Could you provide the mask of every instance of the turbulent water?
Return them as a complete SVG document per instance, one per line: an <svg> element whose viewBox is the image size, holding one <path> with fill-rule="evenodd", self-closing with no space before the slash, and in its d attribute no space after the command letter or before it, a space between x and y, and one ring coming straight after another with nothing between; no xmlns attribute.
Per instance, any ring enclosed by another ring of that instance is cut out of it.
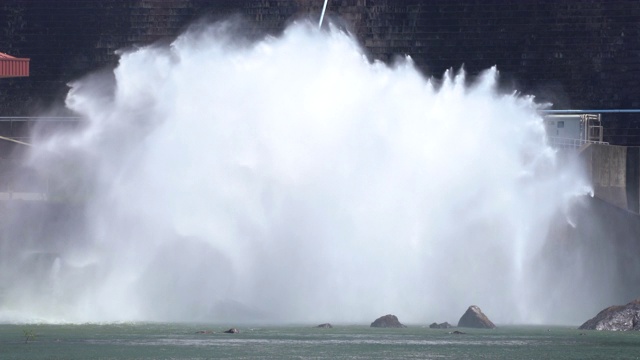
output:
<svg viewBox="0 0 640 360"><path fill-rule="evenodd" d="M362 326L337 326L332 329L315 329L308 326L250 327L240 328L241 333L234 335L221 333L225 328L218 326L179 324L128 324L94 325L0 325L0 345L3 359L14 360L30 359L35 360L67 359L94 360L138 359L142 360L173 359L195 360L212 359L435 359L540 359L548 358L564 360L575 359L636 359L640 346L640 337L637 332L586 332L558 327L508 327L490 330L482 329L466 329L464 335L449 334L447 330L412 327L405 329L374 329ZM35 336L27 339L25 333ZM213 332L203 334L197 331Z"/></svg>
<svg viewBox="0 0 640 360"><path fill-rule="evenodd" d="M21 231L21 239L3 239L0 321L90 322L139 321L363 322L391 312L407 323L456 321L469 305L476 304L496 323L575 322L561 314L576 304L544 300L558 286L537 273L546 263L541 255L552 221L569 222L572 203L585 193L585 181L573 167L559 165L556 153L547 145L539 107L532 98L498 90L498 69L492 68L469 80L462 71L450 71L435 80L421 73L408 58L391 65L369 60L355 38L340 30L319 31L310 23L293 24L281 36L253 39L237 36L238 25L222 23L191 29L169 45L147 46L122 52L116 70L97 72L72 83L65 105L84 119L77 130L39 137L27 162L48 178L52 199L80 209L71 222L56 218L57 232ZM30 228L37 218L15 223Z"/></svg>

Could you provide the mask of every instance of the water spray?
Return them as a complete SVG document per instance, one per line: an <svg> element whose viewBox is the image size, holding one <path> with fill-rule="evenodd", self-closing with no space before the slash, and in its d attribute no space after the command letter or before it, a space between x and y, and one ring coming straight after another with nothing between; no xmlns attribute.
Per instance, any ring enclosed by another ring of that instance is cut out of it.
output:
<svg viewBox="0 0 640 360"><path fill-rule="evenodd" d="M576 322L568 314L590 289L579 280L597 275L597 269L575 265L559 276L543 251L565 258L562 242L544 243L551 224L582 185L582 179L567 166L555 173L555 154L544 141L544 128L532 98L497 93L497 69L488 69L473 86L465 86L464 73L444 78L442 87L434 88L410 61L396 67L367 60L359 43L349 33L331 30L310 35L307 24L293 24L277 41L267 38L246 46L231 46L237 37L220 24L214 38L184 33L167 49L153 45L123 53L113 74L89 76L74 83L66 99L67 109L88 123L73 130L33 137L27 164L48 176L52 197L63 200L37 212L33 206L15 206L0 238L0 323L39 319L51 322L184 321L316 323L334 319L359 324L389 311L400 311L417 324L458 317L471 303L479 303L499 323ZM567 287L567 296L546 296ZM393 289L381 297L380 289Z"/></svg>

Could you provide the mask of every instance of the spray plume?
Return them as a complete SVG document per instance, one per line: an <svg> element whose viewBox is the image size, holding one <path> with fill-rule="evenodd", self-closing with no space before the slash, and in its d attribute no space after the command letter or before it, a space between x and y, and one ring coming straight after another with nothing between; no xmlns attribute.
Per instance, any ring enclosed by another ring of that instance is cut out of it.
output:
<svg viewBox="0 0 640 360"><path fill-rule="evenodd" d="M498 323L572 321L548 312L539 295L553 286L533 276L550 225L585 186L577 172L558 168L555 152L547 146L538 106L531 98L498 92L496 68L489 69L470 84L463 71L446 73L438 85L418 72L409 57L392 66L368 60L355 39L336 29L322 33L308 23L293 24L280 36L245 42L236 37L227 22L183 34L169 46L149 46L123 53L114 72L93 74L73 83L65 104L86 119L80 131L40 137L28 161L50 177L51 187L64 202L79 204L73 220L47 238L34 239L22 232L20 241L3 241L2 321L98 322L102 321L369 322L380 314L395 313L406 322L456 321L469 304L477 304Z"/></svg>

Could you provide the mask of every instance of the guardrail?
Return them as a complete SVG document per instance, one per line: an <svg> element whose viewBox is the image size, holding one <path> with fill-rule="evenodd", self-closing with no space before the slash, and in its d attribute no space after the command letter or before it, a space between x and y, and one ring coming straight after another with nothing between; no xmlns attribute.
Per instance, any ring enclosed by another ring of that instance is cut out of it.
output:
<svg viewBox="0 0 640 360"><path fill-rule="evenodd" d="M7 122L11 123L16 122L77 122L82 121L82 117L75 117L53 116L30 117L28 116L0 116L0 122Z"/></svg>
<svg viewBox="0 0 640 360"><path fill-rule="evenodd" d="M560 149L573 150L578 150L583 146L589 144L594 144L609 145L608 142L588 140L571 138L552 137L548 137L549 143L552 147Z"/></svg>
<svg viewBox="0 0 640 360"><path fill-rule="evenodd" d="M0 141L7 141L28 146L30 142L30 132L28 129L36 124L47 124L47 126L73 126L84 119L80 117L64 116L41 116L37 117L27 116L0 116Z"/></svg>
<svg viewBox="0 0 640 360"><path fill-rule="evenodd" d="M0 201L20 200L23 201L48 201L48 196L46 193L38 192L0 192Z"/></svg>
<svg viewBox="0 0 640 360"><path fill-rule="evenodd" d="M550 109L545 110L540 110L540 112L547 114L577 114L610 113L640 113L640 109L560 109L556 110Z"/></svg>

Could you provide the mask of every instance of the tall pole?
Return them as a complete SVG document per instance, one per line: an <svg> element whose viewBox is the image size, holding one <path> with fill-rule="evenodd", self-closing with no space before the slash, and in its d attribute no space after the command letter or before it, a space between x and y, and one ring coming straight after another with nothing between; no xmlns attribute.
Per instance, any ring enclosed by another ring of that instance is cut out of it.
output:
<svg viewBox="0 0 640 360"><path fill-rule="evenodd" d="M323 21L323 20L327 6L328 2L328 0L325 0L324 3L318 27L321 28Z"/></svg>

